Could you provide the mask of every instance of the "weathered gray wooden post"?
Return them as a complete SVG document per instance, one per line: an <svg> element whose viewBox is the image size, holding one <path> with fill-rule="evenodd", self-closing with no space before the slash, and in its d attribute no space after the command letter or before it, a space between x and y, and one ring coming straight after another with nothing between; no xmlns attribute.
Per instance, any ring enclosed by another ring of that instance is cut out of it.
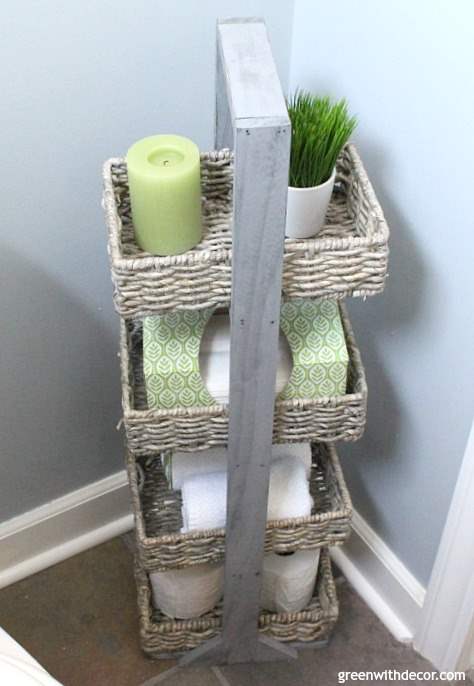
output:
<svg viewBox="0 0 474 686"><path fill-rule="evenodd" d="M297 656L294 650L274 640L259 636L258 619L265 532L277 360L285 218L291 131L287 110L271 52L264 23L260 20L228 20L217 25L216 148L233 147L235 154L232 267L231 340L229 455L223 631L221 635L183 657L180 664L187 664L199 660L216 664L289 658Z"/></svg>

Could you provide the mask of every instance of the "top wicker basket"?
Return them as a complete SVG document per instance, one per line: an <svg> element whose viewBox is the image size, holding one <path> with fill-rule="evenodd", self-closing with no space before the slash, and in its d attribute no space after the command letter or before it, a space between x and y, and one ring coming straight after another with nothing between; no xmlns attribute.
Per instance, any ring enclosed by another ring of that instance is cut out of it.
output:
<svg viewBox="0 0 474 686"><path fill-rule="evenodd" d="M109 237L108 247L113 281L115 307L123 318L138 318L172 309L200 309L215 305L229 305L231 289L233 155L227 150L201 154L201 166L203 201L203 239L195 248L181 255L162 257L151 255L140 250L135 241L130 206L126 165L124 159L110 159L104 166L104 206ZM285 239L282 291L284 298L327 298L340 299L350 296L369 296L383 291L387 272L389 231L381 209L354 145L346 145L338 161L336 183L324 228L315 239Z"/></svg>

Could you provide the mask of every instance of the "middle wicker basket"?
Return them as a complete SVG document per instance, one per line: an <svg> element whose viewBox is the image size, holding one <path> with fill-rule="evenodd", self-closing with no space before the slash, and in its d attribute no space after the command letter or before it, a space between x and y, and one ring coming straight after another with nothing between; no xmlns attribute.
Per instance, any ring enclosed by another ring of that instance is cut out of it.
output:
<svg viewBox="0 0 474 686"><path fill-rule="evenodd" d="M168 450L193 452L219 445L226 445L228 441L228 405L220 405L162 410L148 409L143 374L142 327L140 320L121 320L121 371L123 415L129 450L136 455L150 455ZM355 441L362 435L366 421L367 387L364 369L345 306L339 303L342 322L349 358L347 391L344 395L312 399L298 398L287 400L275 400L273 442L278 443L319 441L317 442Z"/></svg>
<svg viewBox="0 0 474 686"><path fill-rule="evenodd" d="M225 550L225 528L181 533L181 492L170 490L159 455L136 458L129 452L127 464L136 527L137 557L141 567L148 572L161 571L221 560ZM310 480L310 491L314 501L311 516L267 522L265 552L285 553L303 549L340 545L349 537L352 506L334 445L313 444ZM144 475L143 484L140 491L137 476L137 463Z"/></svg>

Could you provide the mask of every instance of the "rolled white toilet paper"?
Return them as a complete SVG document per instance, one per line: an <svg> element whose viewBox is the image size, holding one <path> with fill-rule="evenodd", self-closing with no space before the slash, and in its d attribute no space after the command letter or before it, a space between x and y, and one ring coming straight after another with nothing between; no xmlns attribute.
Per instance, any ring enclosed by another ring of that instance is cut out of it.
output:
<svg viewBox="0 0 474 686"><path fill-rule="evenodd" d="M272 447L272 461L282 458L291 457L295 458L301 461L305 468L306 478L309 479L311 470L312 462L311 443L290 443L288 444L274 444Z"/></svg>
<svg viewBox="0 0 474 686"><path fill-rule="evenodd" d="M163 455L162 459L166 475L171 488L175 490L181 490L185 478L197 474L205 474L220 471L227 471L227 447L217 447L194 453L184 452L168 453ZM301 461L305 468L306 478L310 478L312 459L310 443L296 443L292 444L276 444L272 446L272 461L288 457L292 457Z"/></svg>
<svg viewBox="0 0 474 686"><path fill-rule="evenodd" d="M267 516L268 521L309 516L311 513L313 502L310 492L305 467L302 462L291 457L283 457L272 461L270 471Z"/></svg>
<svg viewBox="0 0 474 686"><path fill-rule="evenodd" d="M182 452L177 452L172 455L164 457L165 470L172 489L177 490L181 490L185 478L198 474L205 474L227 470L227 450L224 446L197 452L193 454Z"/></svg>
<svg viewBox="0 0 474 686"><path fill-rule="evenodd" d="M203 474L196 474L184 479L182 490L182 515L183 525L181 531L186 532L194 530L221 528L225 526L226 518L227 473L222 471Z"/></svg>
<svg viewBox="0 0 474 686"><path fill-rule="evenodd" d="M227 473L222 471L203 474L194 474L184 479L182 489L182 515L183 525L181 530L183 533L194 530L212 529L224 527L226 522ZM267 517L268 521L309 516L312 509L313 501L310 493L304 465L293 457L285 457L273 461L270 468L270 472Z"/></svg>
<svg viewBox="0 0 474 686"><path fill-rule="evenodd" d="M269 554L264 556L262 583L261 605L264 609L274 612L298 612L308 606L313 594L318 568L320 553L320 549L314 550L302 550L289 555Z"/></svg>
<svg viewBox="0 0 474 686"><path fill-rule="evenodd" d="M210 563L164 572L155 572L150 574L150 580L152 588L153 604L165 614L172 618L187 619L200 616L214 608L223 595L224 581L224 563Z"/></svg>

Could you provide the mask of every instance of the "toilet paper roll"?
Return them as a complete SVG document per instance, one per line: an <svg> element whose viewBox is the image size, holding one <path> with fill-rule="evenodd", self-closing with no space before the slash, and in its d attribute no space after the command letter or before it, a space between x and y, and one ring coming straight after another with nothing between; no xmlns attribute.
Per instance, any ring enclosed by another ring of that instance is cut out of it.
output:
<svg viewBox="0 0 474 686"><path fill-rule="evenodd" d="M184 479L182 489L182 515L183 525L181 529L183 533L195 530L211 529L225 527L226 520L227 473L222 471L203 474L195 474ZM309 516L312 510L313 500L311 496L304 466L301 462L293 457L278 458L271 463L268 494L267 517L268 521Z"/></svg>
<svg viewBox="0 0 474 686"><path fill-rule="evenodd" d="M272 447L272 461L280 459L280 458L293 457L301 461L304 466L306 474L306 478L309 479L311 470L312 462L311 443L292 443L290 444L274 444Z"/></svg>
<svg viewBox="0 0 474 686"><path fill-rule="evenodd" d="M227 447L217 447L195 453L183 452L177 452L173 454L169 452L162 455L162 461L166 477L170 486L174 490L181 490L185 479L196 474L203 474L227 470ZM292 444L276 444L272 446L272 461L288 457L293 457L299 460L304 466L307 480L310 476L312 460L310 443L296 443Z"/></svg>
<svg viewBox="0 0 474 686"><path fill-rule="evenodd" d="M183 525L181 530L184 534L189 531L224 527L226 522L226 510L227 476L226 472L212 472L212 473L192 475L184 480L182 488L182 515Z"/></svg>
<svg viewBox="0 0 474 686"><path fill-rule="evenodd" d="M303 610L309 604L313 594L318 568L320 553L320 549L314 550L303 550L287 555L269 554L264 556L262 583L261 605L264 609L274 612L297 612Z"/></svg>
<svg viewBox="0 0 474 686"><path fill-rule="evenodd" d="M198 474L206 474L221 471L226 471L227 467L227 449L224 447L216 447L203 451L199 451L195 453L183 452L170 453L162 457L162 461L164 466L167 479L172 489L177 490L181 490L185 478Z"/></svg>
<svg viewBox="0 0 474 686"><path fill-rule="evenodd" d="M309 516L312 510L313 502L310 492L304 465L293 457L287 456L272 461L270 468L269 488L267 512L268 521Z"/></svg>
<svg viewBox="0 0 474 686"><path fill-rule="evenodd" d="M223 595L224 581L224 563L210 563L170 571L150 573L150 579L154 606L171 618L187 619L200 616L214 608Z"/></svg>

